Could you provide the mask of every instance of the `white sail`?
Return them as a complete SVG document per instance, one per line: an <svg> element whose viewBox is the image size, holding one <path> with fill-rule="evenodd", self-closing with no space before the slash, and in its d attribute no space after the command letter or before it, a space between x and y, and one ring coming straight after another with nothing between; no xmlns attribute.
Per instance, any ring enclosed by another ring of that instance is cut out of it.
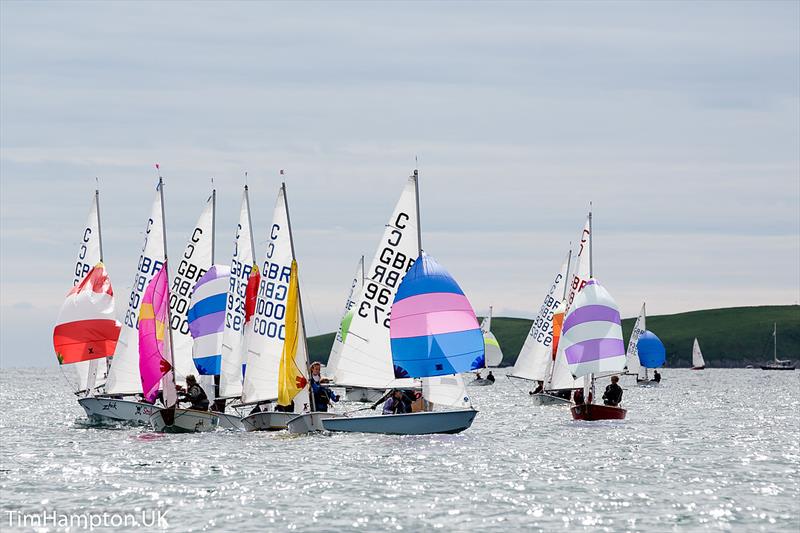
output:
<svg viewBox="0 0 800 533"><path fill-rule="evenodd" d="M443 406L465 408L470 407L470 401L466 391L464 380L461 374L451 375L422 378L423 397L436 406Z"/></svg>
<svg viewBox="0 0 800 533"><path fill-rule="evenodd" d="M485 367L497 367L503 362L503 353L496 338L491 331L492 307L490 306L488 316L483 319L480 326L484 338L485 354Z"/></svg>
<svg viewBox="0 0 800 533"><path fill-rule="evenodd" d="M138 331L138 318L141 299L148 283L161 268L165 254L163 243L162 208L158 189L145 230L145 239L139 259L125 315L122 321L122 330L109 371L105 389L107 394L142 394L142 387L139 370Z"/></svg>
<svg viewBox="0 0 800 533"><path fill-rule="evenodd" d="M174 274L170 286L170 317L173 334L172 339L175 379L179 383L185 383L186 376L190 374L197 376L192 354L193 339L190 333L187 314L191 301L191 294L196 283L208 270L212 264L214 237L214 194L208 198L207 203L190 235L183 254L175 260L170 261L170 271ZM207 378L206 385L213 382L213 378ZM207 393L213 392L213 385Z"/></svg>
<svg viewBox="0 0 800 533"><path fill-rule="evenodd" d="M591 251L589 245L590 231L590 213L578 242L578 249L575 255L575 266L571 274L564 305L564 316L566 317L577 294L586 284L590 278ZM550 385L551 390L583 388L585 384L585 377L573 378L572 374L565 356L563 343L558 344Z"/></svg>
<svg viewBox="0 0 800 533"><path fill-rule="evenodd" d="M567 281L569 264L569 253L547 292L537 315L533 322L510 375L529 380L545 381L550 374L549 370L552 360L553 327L552 323L555 309L563 299L564 288Z"/></svg>
<svg viewBox="0 0 800 533"><path fill-rule="evenodd" d="M693 343L692 360L692 366L695 368L701 368L705 366L704 359L697 338L695 338Z"/></svg>
<svg viewBox="0 0 800 533"><path fill-rule="evenodd" d="M638 341L640 336L645 332L646 326L646 305L644 302L634 325L628 345L626 355L626 360L627 374L636 375L640 374L640 364L638 350Z"/></svg>
<svg viewBox="0 0 800 533"><path fill-rule="evenodd" d="M376 388L386 388L403 382L406 387L412 380L395 380L391 352L389 329L389 313L397 290L403 277L418 255L418 245L415 180L412 175L406 184L382 237L375 255L368 269L364 287L354 307L354 313L348 334L342 346L336 371L336 384L343 385Z"/></svg>
<svg viewBox="0 0 800 533"><path fill-rule="evenodd" d="M229 398L242 396L242 367L245 362L246 349L244 344L246 287L254 264L254 252L252 242L252 227L249 206L248 190L245 185L241 206L239 221L234 242L234 249L231 265L230 283L227 300L225 329L223 334L220 382L220 397Z"/></svg>
<svg viewBox="0 0 800 533"><path fill-rule="evenodd" d="M361 256L351 283L350 290L344 308L337 332L335 337L333 343L326 368L326 374L331 380L336 380L336 370L338 366L342 347L350 327L355 310L356 299L361 293L364 283L364 256Z"/></svg>
<svg viewBox="0 0 800 533"><path fill-rule="evenodd" d="M93 198L87 222L81 236L81 241L73 271L73 286L77 285L96 264L102 260L100 239L98 193L96 192ZM94 389L94 387L102 385L106 378L106 370L107 366L105 360L100 361L96 360L78 362L71 365L78 374L78 390L83 391Z"/></svg>
<svg viewBox="0 0 800 533"><path fill-rule="evenodd" d="M247 332L246 349L246 368L241 399L245 403L250 403L278 399L278 373L285 335L285 324L286 302L291 271L292 254L288 220L284 199L284 192L281 187L276 203L262 270L255 313L252 319L252 328Z"/></svg>

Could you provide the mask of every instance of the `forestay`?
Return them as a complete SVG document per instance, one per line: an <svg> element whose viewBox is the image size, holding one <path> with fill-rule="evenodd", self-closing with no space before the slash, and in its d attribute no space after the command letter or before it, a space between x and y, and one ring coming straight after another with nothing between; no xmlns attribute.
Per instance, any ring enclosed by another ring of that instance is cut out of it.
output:
<svg viewBox="0 0 800 533"><path fill-rule="evenodd" d="M646 328L646 314L645 303L643 303L638 317L634 325L628 345L626 355L626 361L627 373L637 375L640 373L640 365L638 347L638 341L640 337L644 332Z"/></svg>
<svg viewBox="0 0 800 533"><path fill-rule="evenodd" d="M245 313L246 291L249 279L254 266L254 252L248 188L245 186L241 204L239 221L237 227L231 264L226 304L225 323L222 344L222 354L220 380L220 397L227 398L240 396L242 392L243 366L246 360L245 335Z"/></svg>
<svg viewBox="0 0 800 533"><path fill-rule="evenodd" d="M454 278L431 257L422 251L411 269L407 272L400 285L392 305L390 323L391 348L395 377L400 378L410 377L417 378L455 374L483 368L485 364L485 351L483 337L474 312L468 300Z"/></svg>
<svg viewBox="0 0 800 533"><path fill-rule="evenodd" d="M291 271L292 255L289 227L283 188L281 188L277 198L260 280L255 312L252 319L252 326L247 337L247 355L242 397L243 403L250 403L278 399L278 370L285 337L285 321L287 297Z"/></svg>
<svg viewBox="0 0 800 533"><path fill-rule="evenodd" d="M192 355L193 340L190 333L187 315L193 288L210 267L213 261L214 229L214 206L215 194L212 193L194 228L190 234L187 244L175 270L170 289L170 319L173 332L173 352L176 381L183 383L187 375L196 373Z"/></svg>
<svg viewBox="0 0 800 533"><path fill-rule="evenodd" d="M164 250L161 197L157 187L156 197L151 208L151 213L145 228L145 239L128 301L128 306L122 324L122 330L108 375L105 389L107 394L138 394L143 392L139 371L139 349L138 322L139 310L145 288L162 266L165 254Z"/></svg>
<svg viewBox="0 0 800 533"><path fill-rule="evenodd" d="M342 348L351 324L355 310L356 300L361 294L364 284L364 256L361 256L351 283L350 289L336 335L334 339L326 368L326 372L329 378L335 380Z"/></svg>
<svg viewBox="0 0 800 533"><path fill-rule="evenodd" d="M577 377L608 372L621 371L625 365L625 347L622 337L621 321L617 305L611 295L592 277L577 295L570 310L565 316L560 345L563 349L572 374Z"/></svg>
<svg viewBox="0 0 800 533"><path fill-rule="evenodd" d="M230 268L226 265L212 265L210 269L202 276L193 289L188 315L189 328L194 341L192 351L195 366L200 375L219 375L221 366L221 358L222 338L225 320L227 293L230 275Z"/></svg>
<svg viewBox="0 0 800 533"><path fill-rule="evenodd" d="M563 299L564 289L567 281L570 255L569 253L553 281L533 322L510 375L515 377L532 380L545 381L550 374L549 369L553 359L552 355L553 347L553 318L555 309Z"/></svg>
<svg viewBox="0 0 800 533"><path fill-rule="evenodd" d="M389 330L390 324L390 309L400 283L417 256L419 249L417 229L417 217L415 179L412 175L405 186L386 227L374 257L368 269L363 289L356 302L348 333L343 343L336 369L336 384L343 385L376 388L411 385L410 381L395 382L392 360Z"/></svg>

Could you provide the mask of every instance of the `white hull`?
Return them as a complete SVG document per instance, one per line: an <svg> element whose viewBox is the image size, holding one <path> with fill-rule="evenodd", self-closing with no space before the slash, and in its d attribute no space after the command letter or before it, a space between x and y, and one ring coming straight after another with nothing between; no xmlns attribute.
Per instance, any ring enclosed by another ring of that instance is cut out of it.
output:
<svg viewBox="0 0 800 533"><path fill-rule="evenodd" d="M288 422L292 419L298 416L298 413L288 412L264 411L252 414L242 419L243 426L246 431L278 431L287 429Z"/></svg>
<svg viewBox="0 0 800 533"><path fill-rule="evenodd" d="M539 393L531 395L531 400L533 405L542 406L568 406L572 404L571 400L545 393Z"/></svg>
<svg viewBox="0 0 800 533"><path fill-rule="evenodd" d="M151 404L130 400L95 397L86 397L78 400L78 402L85 411L89 419L94 422L107 423L123 423L135 425L148 425L152 415L160 410L160 408Z"/></svg>
<svg viewBox="0 0 800 533"><path fill-rule="evenodd" d="M325 430L321 420L345 416L341 414L326 412L313 412L311 413L305 413L295 417L288 422L287 427L289 433L296 434L303 434L315 432L320 432Z"/></svg>
<svg viewBox="0 0 800 533"><path fill-rule="evenodd" d="M219 425L219 418L216 413L186 409L174 408L174 419L171 424L167 424L164 419L166 413L167 419L170 409L163 409L153 414L150 418L150 422L156 432L180 433L188 433L214 431Z"/></svg>
<svg viewBox="0 0 800 533"><path fill-rule="evenodd" d="M244 430L244 425L240 416L233 414L213 412L219 419L219 427L223 429L238 430Z"/></svg>

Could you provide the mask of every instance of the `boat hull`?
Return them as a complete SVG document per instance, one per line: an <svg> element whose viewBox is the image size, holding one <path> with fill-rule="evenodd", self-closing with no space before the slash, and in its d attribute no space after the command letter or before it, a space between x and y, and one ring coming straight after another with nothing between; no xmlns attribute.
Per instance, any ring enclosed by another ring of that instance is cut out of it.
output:
<svg viewBox="0 0 800 533"><path fill-rule="evenodd" d="M346 401L354 402L371 403L378 401L386 394L387 390L385 389L379 389L360 387L345 387L345 394L344 396Z"/></svg>
<svg viewBox="0 0 800 533"><path fill-rule="evenodd" d="M572 419L577 420L595 421L598 420L620 420L625 419L627 411L624 408L597 404L582 404L573 406L571 409Z"/></svg>
<svg viewBox="0 0 800 533"><path fill-rule="evenodd" d="M692 367L691 370L704 370L705 368L705 366L701 366L697 367Z"/></svg>
<svg viewBox="0 0 800 533"><path fill-rule="evenodd" d="M358 417L340 417L322 420L322 424L325 430L335 432L375 433L401 435L450 434L460 433L470 427L477 413L474 409L431 412L423 412L393 415L381 415Z"/></svg>
<svg viewBox="0 0 800 533"><path fill-rule="evenodd" d="M206 432L215 430L219 425L219 418L217 413L187 409L174 408L172 409L161 409L150 417L150 423L155 431L167 433L187 433Z"/></svg>
<svg viewBox="0 0 800 533"><path fill-rule="evenodd" d="M564 406L572 404L571 400L559 397L551 394L543 393L539 393L531 395L531 400L533 405L542 406Z"/></svg>
<svg viewBox="0 0 800 533"><path fill-rule="evenodd" d="M244 425L240 416L233 414L214 412L212 413L219 418L219 427L224 429L237 430L244 430Z"/></svg>
<svg viewBox="0 0 800 533"><path fill-rule="evenodd" d="M86 397L78 399L78 402L85 411L88 418L93 422L118 423L123 423L133 425L148 425L152 415L157 412L160 408L151 404L130 400L96 397Z"/></svg>
<svg viewBox="0 0 800 533"><path fill-rule="evenodd" d="M252 414L242 419L243 426L246 431L278 431L287 429L288 422L292 419L298 416L298 413L288 412L264 411Z"/></svg>
<svg viewBox="0 0 800 533"><path fill-rule="evenodd" d="M312 412L310 413L304 413L291 419L287 424L288 432L294 434L303 434L315 432L320 432L325 430L322 423L323 420L341 417L345 415L326 412Z"/></svg>
<svg viewBox="0 0 800 533"><path fill-rule="evenodd" d="M787 366L779 365L762 365L761 368L763 370L791 370L791 371L795 370L796 366L794 365Z"/></svg>
<svg viewBox="0 0 800 533"><path fill-rule="evenodd" d="M494 384L494 381L486 379L476 379L471 382L468 383L467 386L489 386Z"/></svg>

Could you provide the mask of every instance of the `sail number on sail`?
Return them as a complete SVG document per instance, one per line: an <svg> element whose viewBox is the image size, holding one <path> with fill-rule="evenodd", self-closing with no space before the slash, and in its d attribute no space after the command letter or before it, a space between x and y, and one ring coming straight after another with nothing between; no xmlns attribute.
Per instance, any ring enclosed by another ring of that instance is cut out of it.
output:
<svg viewBox="0 0 800 533"><path fill-rule="evenodd" d="M249 277L252 270L252 264L242 262L240 259L239 240L242 225L238 223L233 257L231 263L231 269L229 281L229 287L226 308L226 318L225 327L237 332L241 332L244 326L245 314L244 309L246 298L246 290Z"/></svg>
<svg viewBox="0 0 800 533"><path fill-rule="evenodd" d="M139 325L138 314L139 305L146 286L148 282L163 266L163 261L145 255L152 225L154 219L150 218L147 223L146 238L142 253L140 257L136 275L130 297L128 309L126 313L124 321L127 326L138 329Z"/></svg>
<svg viewBox="0 0 800 533"><path fill-rule="evenodd" d="M170 308L172 312L170 319L172 331L179 331L184 334L189 334L189 327L187 313L190 303L190 297L196 283L208 270L200 267L192 260L196 250L196 245L201 241L204 232L202 228L196 226L177 269L170 293Z"/></svg>
<svg viewBox="0 0 800 533"><path fill-rule="evenodd" d="M369 281L365 284L362 300L357 313L363 318L372 318L376 324L382 324L388 329L390 325L389 320L390 310L396 289L405 274L413 264L416 258L408 256L398 249L404 238L404 230L411 219L407 213L400 211L391 227L391 231L387 232L385 242L377 257L378 262L374 264L374 268L369 277ZM412 238L416 237L415 233Z"/></svg>
<svg viewBox="0 0 800 533"><path fill-rule="evenodd" d="M547 347L551 345L553 339L552 335L553 331L552 323L554 315L554 311L561 301L553 296L560 284L563 277L561 273L558 273L549 291L546 296L529 333L529 336L533 337L535 341Z"/></svg>
<svg viewBox="0 0 800 533"><path fill-rule="evenodd" d="M285 339L285 325L284 321L286 309L285 303L288 293L288 288L291 272L291 265L283 265L270 261L275 251L274 243L277 239L281 228L278 224L273 224L271 236L272 241L268 245L259 288L259 294L253 319L253 328L255 333L272 338Z"/></svg>
<svg viewBox="0 0 800 533"><path fill-rule="evenodd" d="M77 262L76 263L74 271L75 278L73 280L73 286L79 284L94 265L90 265L86 260L89 250L88 251L89 244L92 239L93 229L87 226L84 231Z"/></svg>

